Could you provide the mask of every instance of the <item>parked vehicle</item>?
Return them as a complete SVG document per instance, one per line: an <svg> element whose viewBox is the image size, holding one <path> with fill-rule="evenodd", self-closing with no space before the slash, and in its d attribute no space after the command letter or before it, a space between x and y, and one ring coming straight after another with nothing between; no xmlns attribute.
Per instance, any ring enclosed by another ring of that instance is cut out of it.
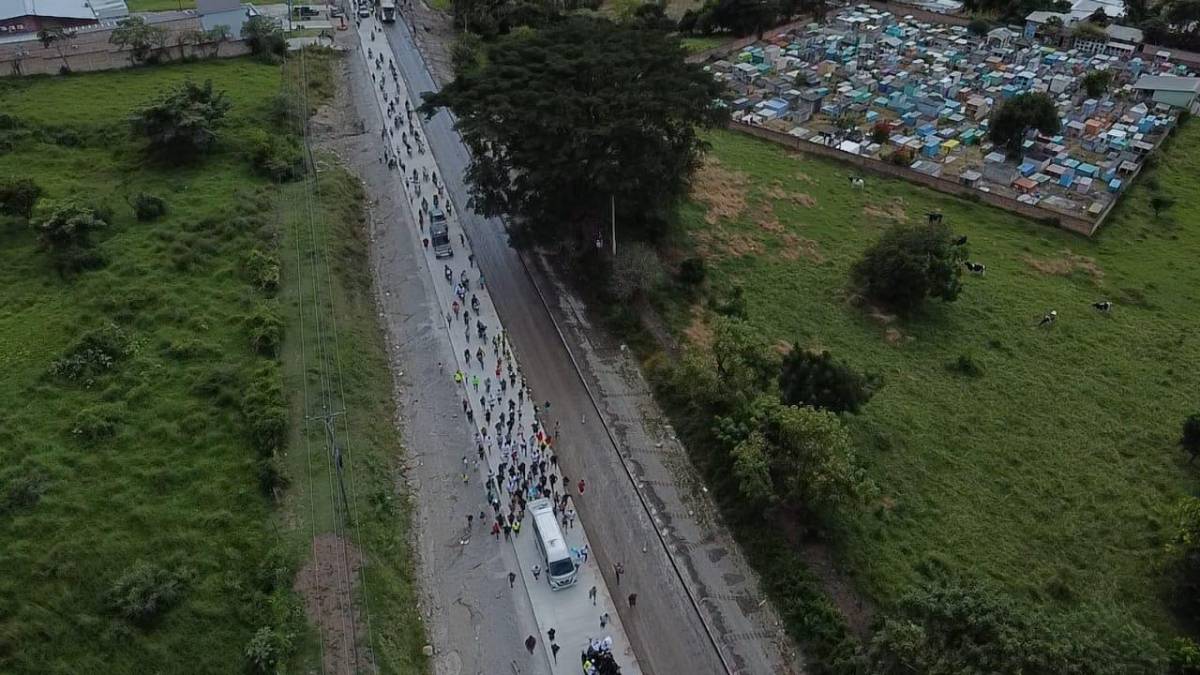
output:
<svg viewBox="0 0 1200 675"><path fill-rule="evenodd" d="M429 210L430 236L436 258L444 258L453 257L453 250L450 239L448 225L445 214L440 208L434 207Z"/></svg>
<svg viewBox="0 0 1200 675"><path fill-rule="evenodd" d="M395 21L396 7L395 0L381 0L380 5L382 13L382 21L386 23L391 23Z"/></svg>
<svg viewBox="0 0 1200 675"><path fill-rule="evenodd" d="M536 534L535 540L546 565L546 576L551 590L558 590L575 584L577 580L577 567L563 535L549 499L534 499L528 503L528 511L532 516Z"/></svg>

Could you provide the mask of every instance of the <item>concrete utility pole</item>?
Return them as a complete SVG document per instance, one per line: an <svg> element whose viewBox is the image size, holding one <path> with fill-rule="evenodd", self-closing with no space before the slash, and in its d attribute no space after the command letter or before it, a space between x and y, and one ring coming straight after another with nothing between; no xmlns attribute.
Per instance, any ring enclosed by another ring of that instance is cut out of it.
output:
<svg viewBox="0 0 1200 675"><path fill-rule="evenodd" d="M616 230L615 223L615 194L610 194L611 216L611 228L612 232L611 236L612 242L612 253L615 260L617 250Z"/></svg>

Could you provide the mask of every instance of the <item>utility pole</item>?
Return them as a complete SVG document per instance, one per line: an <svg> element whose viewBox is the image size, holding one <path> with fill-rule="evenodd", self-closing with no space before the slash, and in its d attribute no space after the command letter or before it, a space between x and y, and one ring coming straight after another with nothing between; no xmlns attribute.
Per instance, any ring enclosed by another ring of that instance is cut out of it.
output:
<svg viewBox="0 0 1200 675"><path fill-rule="evenodd" d="M611 228L612 254L615 260L617 252L616 227L615 223L615 193L610 195L611 217Z"/></svg>

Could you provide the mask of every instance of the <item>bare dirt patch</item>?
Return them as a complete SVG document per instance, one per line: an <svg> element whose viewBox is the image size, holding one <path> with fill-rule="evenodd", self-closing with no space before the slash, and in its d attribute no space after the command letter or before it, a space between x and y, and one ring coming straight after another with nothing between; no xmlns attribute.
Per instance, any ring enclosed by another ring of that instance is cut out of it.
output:
<svg viewBox="0 0 1200 675"><path fill-rule="evenodd" d="M765 249L764 243L752 236L744 233L731 233L721 228L715 228L711 230L695 232L693 235L697 250L703 257L717 259L761 254Z"/></svg>
<svg viewBox="0 0 1200 675"><path fill-rule="evenodd" d="M693 177L692 198L708 207L705 219L709 224L715 224L722 219L735 219L741 215L747 207L746 191L750 178L744 173L727 169L721 166L719 161L708 155Z"/></svg>
<svg viewBox="0 0 1200 675"><path fill-rule="evenodd" d="M837 564L833 551L827 543L807 537L801 518L784 514L775 519L785 537L809 569L817 578L822 588L847 623L849 630L860 639L868 639L875 611L864 594L859 593L851 578L843 573L843 567Z"/></svg>
<svg viewBox="0 0 1200 675"><path fill-rule="evenodd" d="M1093 282L1098 284L1104 278L1104 273L1093 258L1073 253L1068 249L1064 249L1061 257L1040 259L1032 256L1024 256L1023 260L1031 267L1042 274L1057 276L1071 276L1078 272L1086 273Z"/></svg>
<svg viewBox="0 0 1200 675"><path fill-rule="evenodd" d="M902 199L896 198L886 204L882 205L869 203L863 206L863 210L864 214L873 218L885 220L890 220L899 223L906 223L909 219Z"/></svg>
<svg viewBox="0 0 1200 675"><path fill-rule="evenodd" d="M804 258L816 263L824 262L825 258L821 253L816 241L789 233L782 236L782 246L778 254L784 259L792 261Z"/></svg>
<svg viewBox="0 0 1200 675"><path fill-rule="evenodd" d="M773 213L767 213L759 220L758 224L761 229L774 233L781 233L784 229L784 227L774 215Z"/></svg>
<svg viewBox="0 0 1200 675"><path fill-rule="evenodd" d="M313 556L296 574L293 588L303 599L306 615L311 625L319 626L324 646L323 672L339 675L350 675L367 670L371 665L367 649L357 643L356 637L366 635L365 627L359 619L353 604L360 578L362 559L356 548L333 533L322 533L313 541Z"/></svg>

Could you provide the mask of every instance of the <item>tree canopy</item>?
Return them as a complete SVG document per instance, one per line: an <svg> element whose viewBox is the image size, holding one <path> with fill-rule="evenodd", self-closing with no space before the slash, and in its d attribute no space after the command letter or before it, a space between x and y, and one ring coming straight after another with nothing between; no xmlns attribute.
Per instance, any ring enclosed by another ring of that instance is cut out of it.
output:
<svg viewBox="0 0 1200 675"><path fill-rule="evenodd" d="M217 131L231 106L223 91L215 91L210 80L201 85L189 80L170 90L158 100L151 103L138 110L130 117L130 123L134 132L148 138L152 150L177 161L190 160L212 148L217 139Z"/></svg>
<svg viewBox="0 0 1200 675"><path fill-rule="evenodd" d="M807 405L836 413L857 412L874 394L871 380L834 359L828 351L817 353L803 349L795 343L782 362L779 383L783 403L790 405Z"/></svg>
<svg viewBox="0 0 1200 675"><path fill-rule="evenodd" d="M149 57L154 46L163 39L167 32L165 28L148 24L143 17L135 16L130 16L120 20L109 36L109 42L121 49L129 49L131 63L145 60Z"/></svg>
<svg viewBox="0 0 1200 675"><path fill-rule="evenodd" d="M967 253L964 247L955 245L950 228L940 222L912 226L898 225L888 229L878 242L865 251L863 258L854 266L853 275L867 297L897 311L906 312L915 309L928 297L938 298L948 302L956 300L961 290L960 278Z"/></svg>
<svg viewBox="0 0 1200 675"><path fill-rule="evenodd" d="M661 231L667 212L683 194L703 147L696 127L718 125L727 113L717 102L721 87L697 65L686 63L679 42L663 33L576 15L540 30L509 34L488 45L483 65L461 73L449 86L430 96L421 109L428 115L445 106L456 114L459 129L473 156L467 172L475 208L488 216L511 215L515 229L564 239L572 235L591 241L609 217L610 199L615 201L618 221L625 234L649 238Z"/></svg>
<svg viewBox="0 0 1200 675"><path fill-rule="evenodd" d="M1026 133L1032 128L1047 134L1056 134L1060 127L1059 113L1053 99L1048 94L1035 92L1021 94L1009 99L997 107L989 122L990 136L994 143L1006 148L1011 156L1019 155Z"/></svg>
<svg viewBox="0 0 1200 675"><path fill-rule="evenodd" d="M241 28L241 36L245 41L252 53L265 60L272 61L286 55L287 43L280 25L273 19L266 16L259 15L250 18Z"/></svg>

